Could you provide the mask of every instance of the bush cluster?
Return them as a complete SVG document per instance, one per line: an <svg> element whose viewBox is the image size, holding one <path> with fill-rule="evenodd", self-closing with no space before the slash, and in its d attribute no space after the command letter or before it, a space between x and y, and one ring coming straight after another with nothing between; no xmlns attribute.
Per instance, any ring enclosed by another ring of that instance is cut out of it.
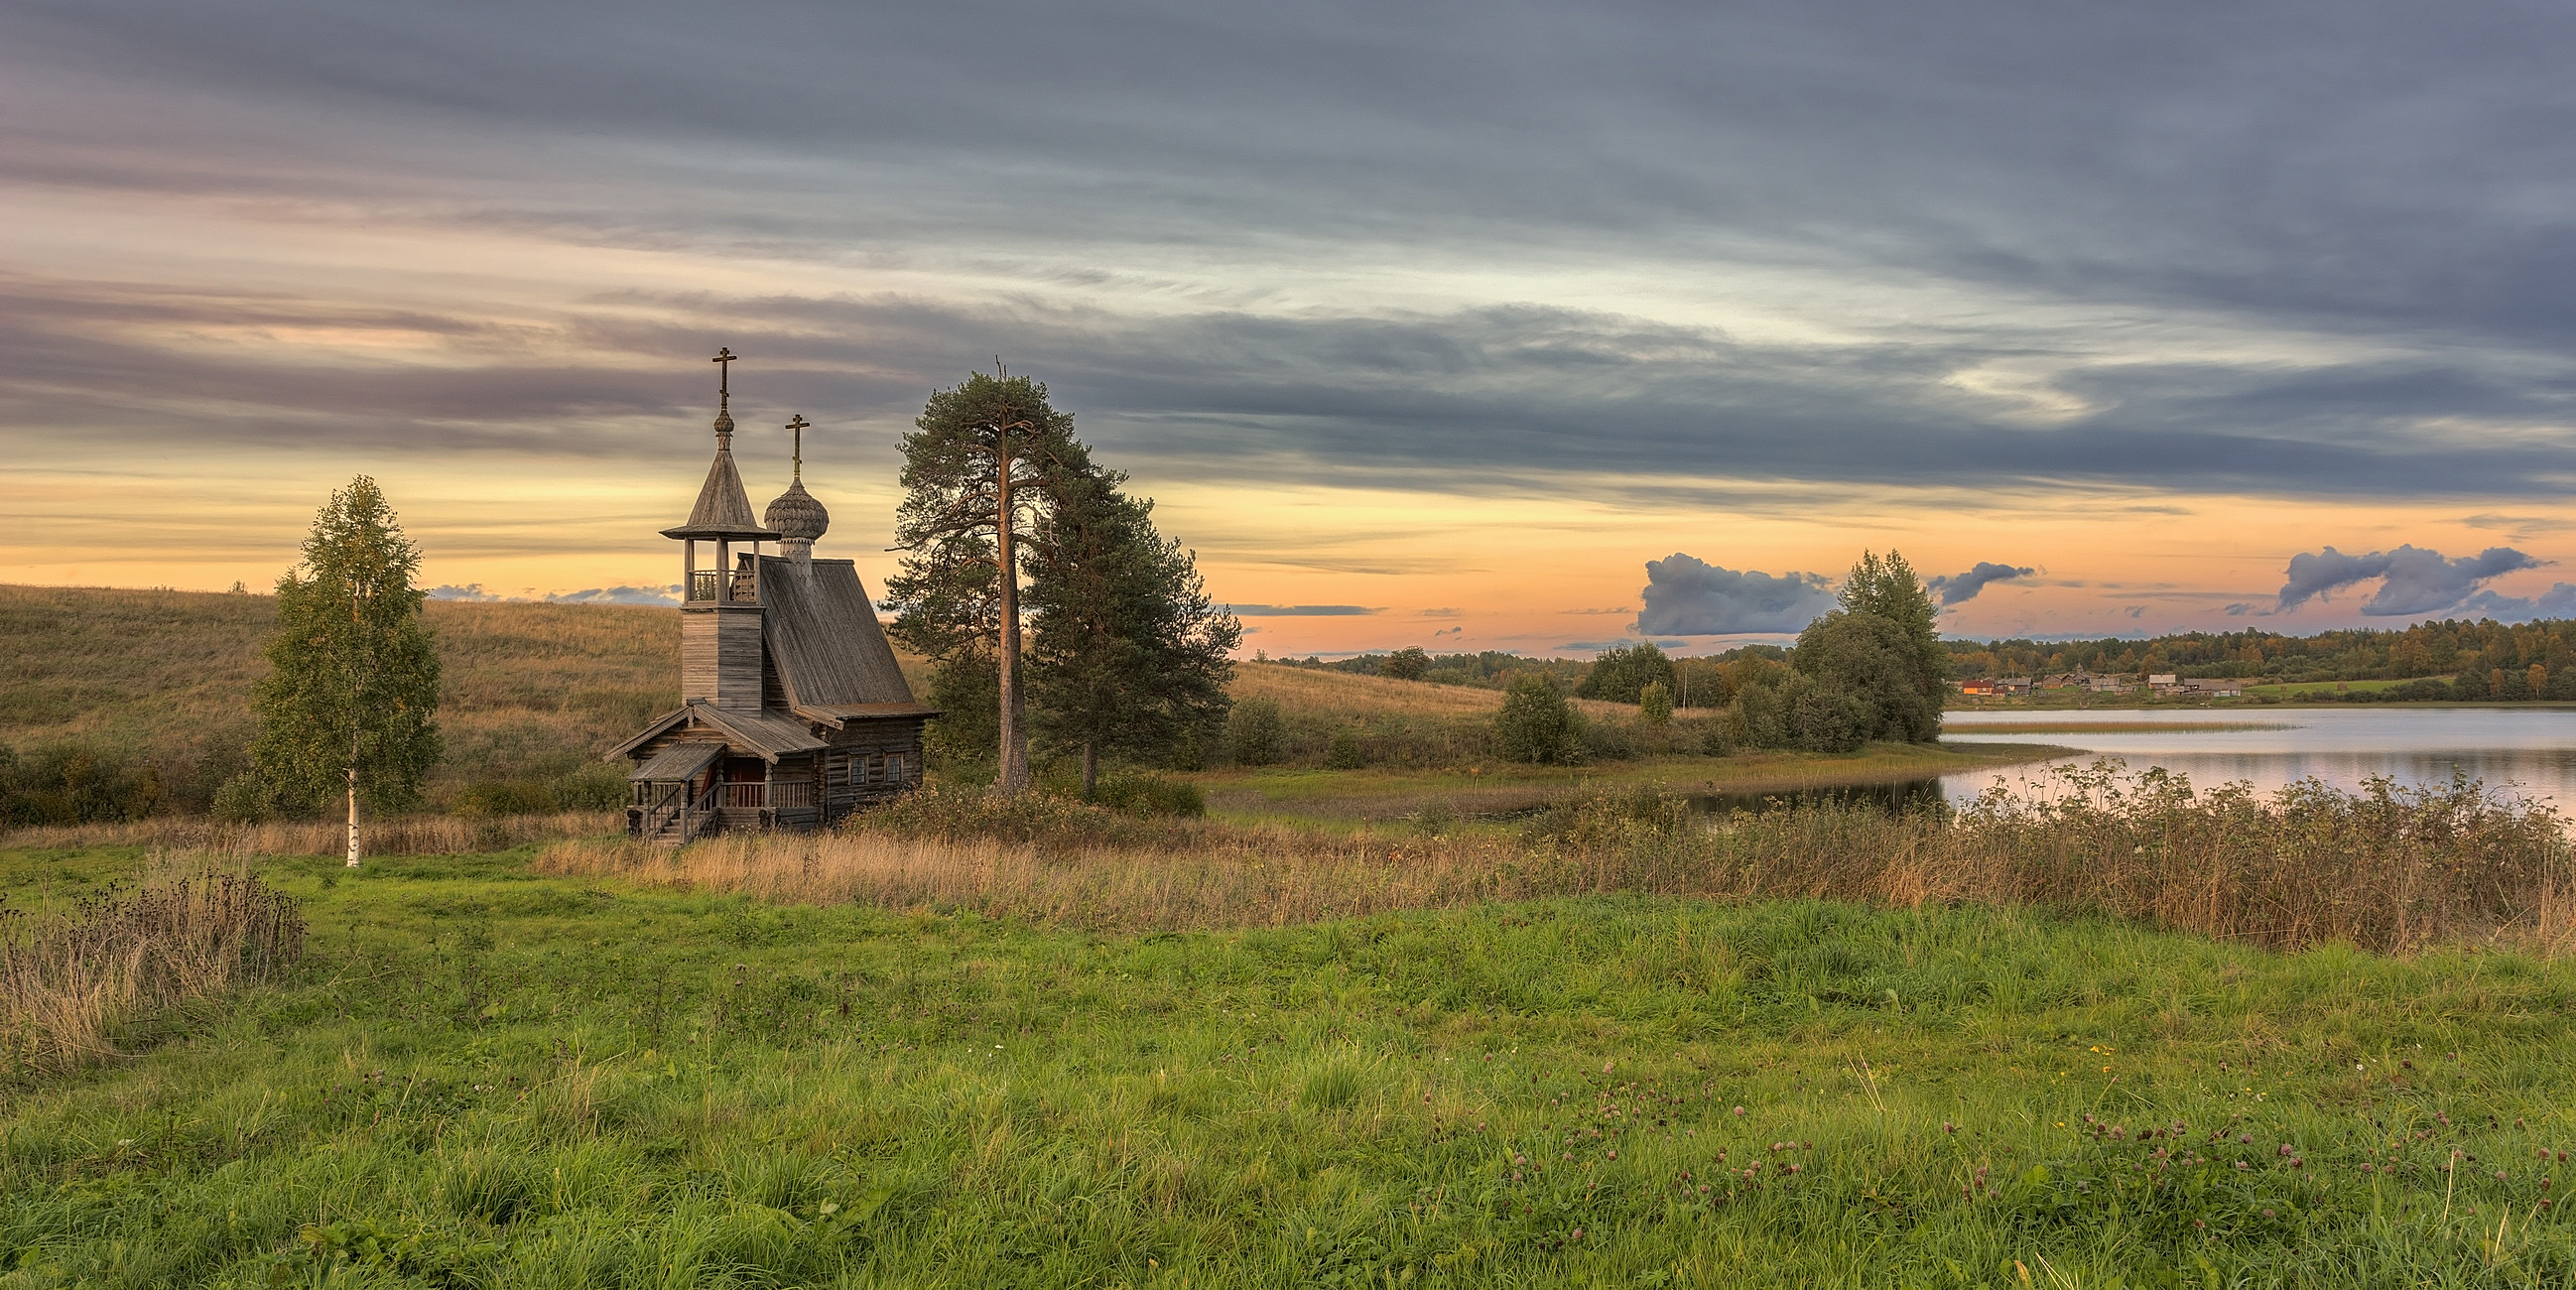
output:
<svg viewBox="0 0 2576 1290"><path fill-rule="evenodd" d="M129 753L66 743L45 746L22 754L0 744L0 822L12 825L76 824L138 820L168 806L169 797L158 762Z"/></svg>

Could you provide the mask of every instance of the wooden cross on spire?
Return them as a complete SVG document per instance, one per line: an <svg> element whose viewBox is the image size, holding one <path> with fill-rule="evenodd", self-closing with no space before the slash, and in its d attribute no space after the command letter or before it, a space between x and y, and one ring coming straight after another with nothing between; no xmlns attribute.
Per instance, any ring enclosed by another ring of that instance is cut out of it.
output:
<svg viewBox="0 0 2576 1290"><path fill-rule="evenodd" d="M801 480L801 431L811 425L798 412L784 427L791 431L793 445L792 450L792 479Z"/></svg>
<svg viewBox="0 0 2576 1290"><path fill-rule="evenodd" d="M720 347L719 353L711 361L720 366L720 412L726 410L729 402L729 364L739 358L727 347Z"/></svg>

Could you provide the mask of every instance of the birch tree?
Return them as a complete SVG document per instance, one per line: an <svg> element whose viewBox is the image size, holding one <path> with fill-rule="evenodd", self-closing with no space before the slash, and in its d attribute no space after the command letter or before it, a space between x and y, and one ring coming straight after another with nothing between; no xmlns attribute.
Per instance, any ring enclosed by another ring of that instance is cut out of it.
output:
<svg viewBox="0 0 2576 1290"><path fill-rule="evenodd" d="M312 807L342 798L347 816L347 865L361 863L361 804L383 812L417 806L426 775L439 759L441 744L435 720L440 666L420 611L424 595L411 584L420 559L374 480L361 475L330 496L303 545L303 562L278 581L278 627L265 652L272 669L255 692L261 728L252 750L253 770L279 798Z"/></svg>

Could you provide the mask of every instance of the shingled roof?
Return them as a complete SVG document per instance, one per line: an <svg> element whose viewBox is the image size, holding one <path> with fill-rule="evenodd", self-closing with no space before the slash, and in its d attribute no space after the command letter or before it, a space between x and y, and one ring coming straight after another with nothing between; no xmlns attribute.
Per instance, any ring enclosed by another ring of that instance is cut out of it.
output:
<svg viewBox="0 0 2576 1290"><path fill-rule="evenodd" d="M765 606L768 655L791 711L836 725L843 719L861 716L934 715L936 710L918 703L902 673L852 561L765 556L760 560L759 585Z"/></svg>
<svg viewBox="0 0 2576 1290"><path fill-rule="evenodd" d="M685 524L661 531L665 537L679 539L777 540L783 535L764 526L753 511L723 433L699 496ZM723 418L719 432L730 431L730 418Z"/></svg>

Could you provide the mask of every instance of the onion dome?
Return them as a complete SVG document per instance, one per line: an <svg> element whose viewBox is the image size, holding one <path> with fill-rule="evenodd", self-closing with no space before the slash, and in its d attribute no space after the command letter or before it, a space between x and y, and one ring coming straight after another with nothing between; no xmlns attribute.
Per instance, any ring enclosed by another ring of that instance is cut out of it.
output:
<svg viewBox="0 0 2576 1290"><path fill-rule="evenodd" d="M824 535L828 528L829 516L825 507L807 491L799 478L791 483L787 490L768 505L763 520L765 527L778 532L785 541L810 543Z"/></svg>

